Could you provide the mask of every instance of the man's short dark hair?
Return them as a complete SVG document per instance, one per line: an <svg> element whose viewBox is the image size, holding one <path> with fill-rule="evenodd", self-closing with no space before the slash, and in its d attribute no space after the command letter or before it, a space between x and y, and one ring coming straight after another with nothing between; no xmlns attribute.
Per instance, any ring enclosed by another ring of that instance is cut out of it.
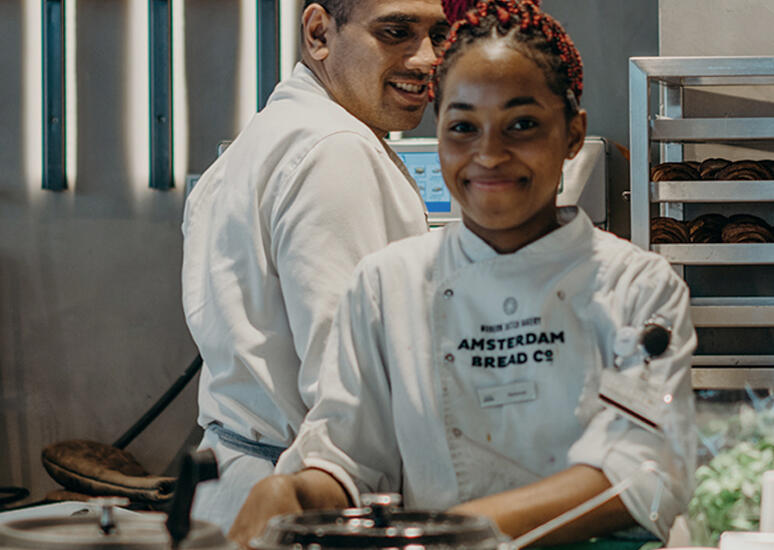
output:
<svg viewBox="0 0 774 550"><path fill-rule="evenodd" d="M304 5L304 9L312 4L319 4L333 17L338 27L347 23L357 0L305 0Z"/></svg>

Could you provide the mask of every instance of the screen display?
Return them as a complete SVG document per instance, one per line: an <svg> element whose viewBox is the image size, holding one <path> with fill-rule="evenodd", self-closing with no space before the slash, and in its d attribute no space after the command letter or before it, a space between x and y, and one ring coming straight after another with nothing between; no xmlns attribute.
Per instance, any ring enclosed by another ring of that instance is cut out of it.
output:
<svg viewBox="0 0 774 550"><path fill-rule="evenodd" d="M447 213L451 212L452 206L450 193L443 180L437 152L421 152L417 151L397 153L415 180L419 188L421 195L425 202L428 212L437 212Z"/></svg>

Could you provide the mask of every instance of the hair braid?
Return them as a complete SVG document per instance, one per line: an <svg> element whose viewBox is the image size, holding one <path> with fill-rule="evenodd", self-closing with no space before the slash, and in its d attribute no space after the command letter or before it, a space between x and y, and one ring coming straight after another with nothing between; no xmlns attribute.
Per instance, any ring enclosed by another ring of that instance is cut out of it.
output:
<svg viewBox="0 0 774 550"><path fill-rule="evenodd" d="M541 67L551 90L568 100L568 114L577 111L578 103L583 91L583 65L579 52L562 26L552 17L540 10L540 0L480 0L474 4L475 0L442 0L445 13L452 26L441 53L434 65L430 85L430 99L440 99L440 82L448 71L453 60L464 47L478 40L497 36L511 38L517 49L529 57Z"/></svg>

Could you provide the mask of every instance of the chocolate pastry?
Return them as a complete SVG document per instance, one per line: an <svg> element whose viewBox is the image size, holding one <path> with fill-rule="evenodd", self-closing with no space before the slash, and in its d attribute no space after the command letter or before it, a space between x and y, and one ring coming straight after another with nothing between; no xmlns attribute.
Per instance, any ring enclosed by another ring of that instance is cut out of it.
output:
<svg viewBox="0 0 774 550"><path fill-rule="evenodd" d="M715 213L709 213L697 217L688 224L689 228L690 241L693 243L718 243L722 242L722 231L728 220L725 216Z"/></svg>
<svg viewBox="0 0 774 550"><path fill-rule="evenodd" d="M758 161L761 165L767 169L769 173L772 177L771 179L774 179L774 160L769 159L766 159Z"/></svg>
<svg viewBox="0 0 774 550"><path fill-rule="evenodd" d="M694 161L684 161L683 165L684 164L698 171L699 171L700 167L700 162Z"/></svg>
<svg viewBox="0 0 774 550"><path fill-rule="evenodd" d="M701 179L700 175L697 169L686 163L670 162L666 162L655 166L651 171L651 181L692 181Z"/></svg>
<svg viewBox="0 0 774 550"><path fill-rule="evenodd" d="M722 239L724 243L767 243L774 242L774 236L769 228L758 224L748 223L734 223L730 222L723 228L722 235Z"/></svg>
<svg viewBox="0 0 774 550"><path fill-rule="evenodd" d="M664 244L689 243L690 239L688 228L682 221L667 217L656 217L651 220L651 242L654 244Z"/></svg>
<svg viewBox="0 0 774 550"><path fill-rule="evenodd" d="M711 180L716 179L715 174L722 169L732 163L729 160L720 158L710 158L705 160L700 164L699 171L702 179L707 180Z"/></svg>
<svg viewBox="0 0 774 550"><path fill-rule="evenodd" d="M740 223L753 224L761 226L771 231L771 227L766 220L757 216L750 214L734 214L728 218L728 223Z"/></svg>
<svg viewBox="0 0 774 550"><path fill-rule="evenodd" d="M764 165L756 161L744 160L733 162L724 168L716 172L715 179L720 180L771 180L772 176Z"/></svg>

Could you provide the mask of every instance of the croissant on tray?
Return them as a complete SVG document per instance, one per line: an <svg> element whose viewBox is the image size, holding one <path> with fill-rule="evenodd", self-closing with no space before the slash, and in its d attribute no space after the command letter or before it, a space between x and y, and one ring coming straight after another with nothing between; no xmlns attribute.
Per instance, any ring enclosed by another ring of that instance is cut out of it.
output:
<svg viewBox="0 0 774 550"><path fill-rule="evenodd" d="M651 171L651 181L690 181L702 179L697 169L687 163L671 162L656 165Z"/></svg>
<svg viewBox="0 0 774 550"><path fill-rule="evenodd" d="M690 237L688 227L684 222L668 217L656 217L651 220L651 242L654 244L669 244L686 243L690 242Z"/></svg>
<svg viewBox="0 0 774 550"><path fill-rule="evenodd" d="M716 179L715 174L732 163L728 160L720 158L709 158L702 161L699 168L699 172L702 180L711 180Z"/></svg>
<svg viewBox="0 0 774 550"><path fill-rule="evenodd" d="M770 180L774 178L764 164L757 161L743 160L729 163L728 165L714 173L714 179L721 180Z"/></svg>
<svg viewBox="0 0 774 550"><path fill-rule="evenodd" d="M715 243L774 243L774 229L763 218L750 214L736 214L728 217L717 213L708 213L699 216L692 220L685 222L670 217L656 217L651 220L651 243L656 244L669 244L692 243L702 244Z"/></svg>
<svg viewBox="0 0 774 550"><path fill-rule="evenodd" d="M759 224L739 222L729 222L723 227L722 234L722 242L727 243L769 243L774 242L774 236L770 228Z"/></svg>
<svg viewBox="0 0 774 550"><path fill-rule="evenodd" d="M690 242L695 243L721 243L723 227L727 224L728 220L726 216L715 213L709 213L697 217L688 224L689 228Z"/></svg>
<svg viewBox="0 0 774 550"><path fill-rule="evenodd" d="M654 166L651 170L651 181L687 181L710 180L774 180L774 160L769 159L757 161L749 160L732 161L721 158L709 158L702 161L666 162Z"/></svg>

